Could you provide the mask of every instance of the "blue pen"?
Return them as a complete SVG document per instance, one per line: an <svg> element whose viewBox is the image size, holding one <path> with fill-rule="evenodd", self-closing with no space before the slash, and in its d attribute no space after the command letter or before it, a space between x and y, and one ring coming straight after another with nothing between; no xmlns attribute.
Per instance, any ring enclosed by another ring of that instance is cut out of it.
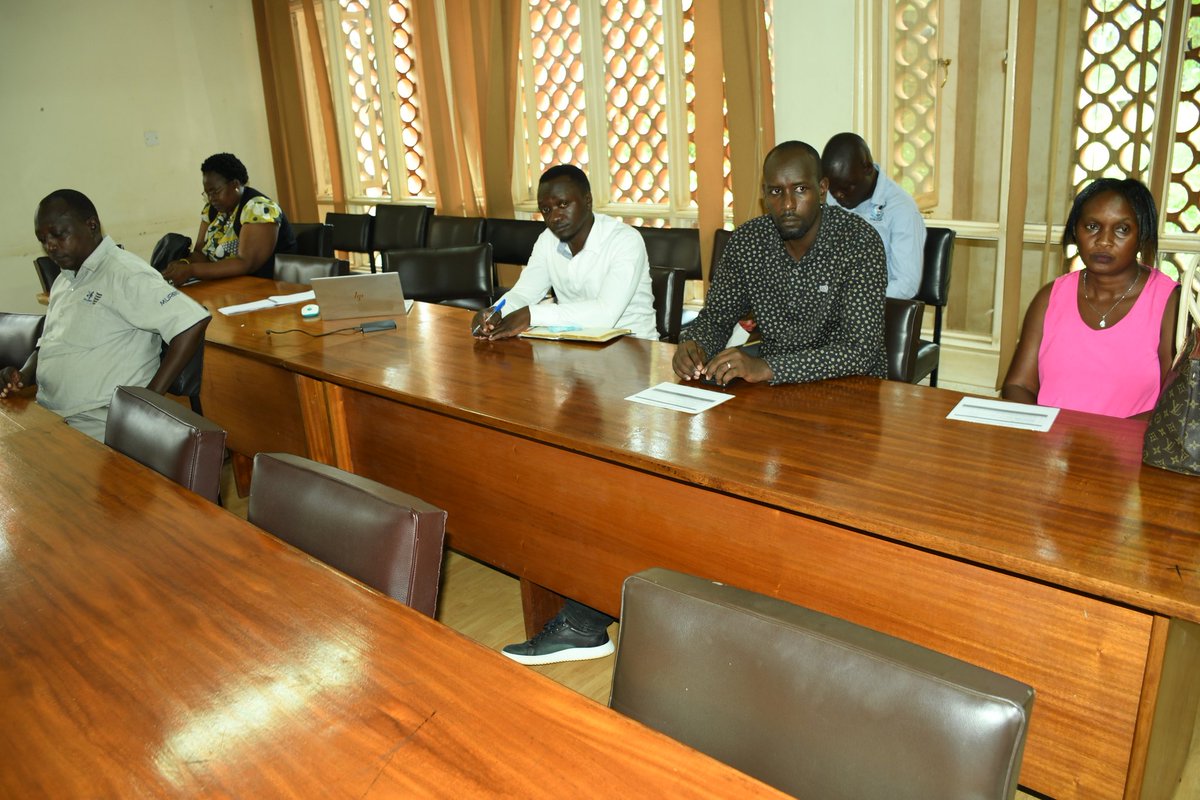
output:
<svg viewBox="0 0 1200 800"><path fill-rule="evenodd" d="M487 315L480 324L473 329L472 335L478 335L486 324L490 323L505 305L505 299L503 298L489 309Z"/></svg>

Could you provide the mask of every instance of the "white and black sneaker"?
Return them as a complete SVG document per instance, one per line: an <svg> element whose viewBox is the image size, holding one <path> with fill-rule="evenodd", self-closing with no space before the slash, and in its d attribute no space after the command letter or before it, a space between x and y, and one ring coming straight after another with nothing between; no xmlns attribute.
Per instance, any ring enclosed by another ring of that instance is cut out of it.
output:
<svg viewBox="0 0 1200 800"><path fill-rule="evenodd" d="M524 665L537 665L597 659L611 654L616 650L606 631L587 633L573 628L561 613L545 625L542 631L526 642L504 646L501 653L507 657Z"/></svg>

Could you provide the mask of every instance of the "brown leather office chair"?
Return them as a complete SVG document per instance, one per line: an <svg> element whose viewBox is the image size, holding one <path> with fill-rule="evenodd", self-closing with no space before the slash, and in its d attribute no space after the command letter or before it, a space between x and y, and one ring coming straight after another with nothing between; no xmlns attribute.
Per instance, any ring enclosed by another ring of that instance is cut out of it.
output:
<svg viewBox="0 0 1200 800"><path fill-rule="evenodd" d="M678 344L681 326L684 294L687 278L685 269L664 267L650 267L651 284L656 320L660 341L666 341L674 344Z"/></svg>
<svg viewBox="0 0 1200 800"><path fill-rule="evenodd" d="M336 252L367 254L371 270L375 272L374 253L372 243L375 218L368 214L353 214L328 212L324 222L331 226L331 248Z"/></svg>
<svg viewBox="0 0 1200 800"><path fill-rule="evenodd" d="M274 280L298 284L309 284L313 278L324 277L344 276L349 274L349 262L341 259L289 254L276 254L275 259Z"/></svg>
<svg viewBox="0 0 1200 800"><path fill-rule="evenodd" d="M60 272L60 268L53 260L46 256L42 256L34 259L34 263L35 269L44 292L49 292L51 287L58 276Z"/></svg>
<svg viewBox="0 0 1200 800"><path fill-rule="evenodd" d="M611 707L788 793L801 797L877 800L989 798L1010 800L1016 788L1034 693L1030 686L893 637L770 597L663 569L652 569L630 577L624 584L620 632L610 703Z"/></svg>
<svg viewBox="0 0 1200 800"><path fill-rule="evenodd" d="M430 217L425 246L432 248L439 248L465 246L480 244L485 241L485 219L481 217L459 217L434 214Z"/></svg>
<svg viewBox="0 0 1200 800"><path fill-rule="evenodd" d="M917 383L916 368L924 306L920 301L886 298L885 303L885 342L888 366L888 379L910 383Z"/></svg>
<svg viewBox="0 0 1200 800"><path fill-rule="evenodd" d="M693 228L664 228L636 227L644 240L651 266L672 267L684 269L688 280L698 280L702 279L699 231Z"/></svg>
<svg viewBox="0 0 1200 800"><path fill-rule="evenodd" d="M334 258L333 226L326 223L292 223L292 227L296 240L295 254L325 258ZM278 265L279 253L276 256Z"/></svg>
<svg viewBox="0 0 1200 800"><path fill-rule="evenodd" d="M45 317L39 314L31 314L0 312L0 368L11 366L19 369L23 366L36 347L44 325Z"/></svg>
<svg viewBox="0 0 1200 800"><path fill-rule="evenodd" d="M948 301L948 292L951 273L953 247L957 232L951 229L938 227L928 227L926 233L924 264L920 287L914 299L933 307L935 311L932 341L920 341L914 383L930 375L930 386L937 387L943 310Z"/></svg>
<svg viewBox="0 0 1200 800"><path fill-rule="evenodd" d="M145 388L128 386L116 388L109 410L105 433L105 444L213 502L218 502L220 481L226 435L223 429L180 404Z"/></svg>
<svg viewBox="0 0 1200 800"><path fill-rule="evenodd" d="M433 302L476 310L488 307L493 301L494 291L491 247L487 243L463 247L415 249L385 252L383 257L384 271L399 273L406 299Z"/></svg>
<svg viewBox="0 0 1200 800"><path fill-rule="evenodd" d="M418 499L365 478L293 455L261 453L255 456L248 512L249 521L345 574L431 617L435 615L447 513Z"/></svg>

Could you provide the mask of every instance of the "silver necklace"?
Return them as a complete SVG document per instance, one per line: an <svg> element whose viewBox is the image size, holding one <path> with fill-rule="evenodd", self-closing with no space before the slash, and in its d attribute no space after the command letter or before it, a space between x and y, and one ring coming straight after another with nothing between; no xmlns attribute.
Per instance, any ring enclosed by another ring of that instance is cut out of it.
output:
<svg viewBox="0 0 1200 800"><path fill-rule="evenodd" d="M1099 316L1099 326L1101 329L1106 328L1107 324L1106 320L1108 315L1127 297L1139 280L1141 273L1140 264L1132 281L1125 291L1107 311L1102 314L1091 302L1087 293L1087 280L1088 272L1084 270L1083 278L1084 298L1085 302L1091 310Z"/></svg>

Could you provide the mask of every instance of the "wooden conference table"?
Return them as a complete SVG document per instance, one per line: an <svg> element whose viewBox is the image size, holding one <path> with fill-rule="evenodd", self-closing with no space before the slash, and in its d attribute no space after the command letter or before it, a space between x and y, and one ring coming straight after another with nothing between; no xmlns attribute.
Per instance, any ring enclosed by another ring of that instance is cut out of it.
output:
<svg viewBox="0 0 1200 800"><path fill-rule="evenodd" d="M229 430L231 446L249 455L262 448L304 453L400 488L448 510L449 546L522 577L529 589L527 608L540 607L541 587L616 614L622 578L645 567L664 566L761 591L890 633L1028 682L1038 690L1020 783L1052 797L1169 797L1186 755L1197 706L1200 658L1200 488L1193 479L1140 465L1141 423L1064 411L1047 434L947 421L959 393L861 378L790 387L732 385L733 400L697 417L626 402L623 397L672 377L670 345L626 339L602 347L519 340L477 343L467 335L468 312L418 303L394 332L312 339L296 334L266 337L266 328L332 329L345 323L301 322L295 307L214 319L210 326L203 397L206 413ZM278 293L287 287L244 277L188 290L210 308Z"/></svg>
<svg viewBox="0 0 1200 800"><path fill-rule="evenodd" d="M447 628L343 576L112 450L91 441L26 399L0 403L0 797L227 797L600 796L783 797L756 781L480 647Z"/></svg>

